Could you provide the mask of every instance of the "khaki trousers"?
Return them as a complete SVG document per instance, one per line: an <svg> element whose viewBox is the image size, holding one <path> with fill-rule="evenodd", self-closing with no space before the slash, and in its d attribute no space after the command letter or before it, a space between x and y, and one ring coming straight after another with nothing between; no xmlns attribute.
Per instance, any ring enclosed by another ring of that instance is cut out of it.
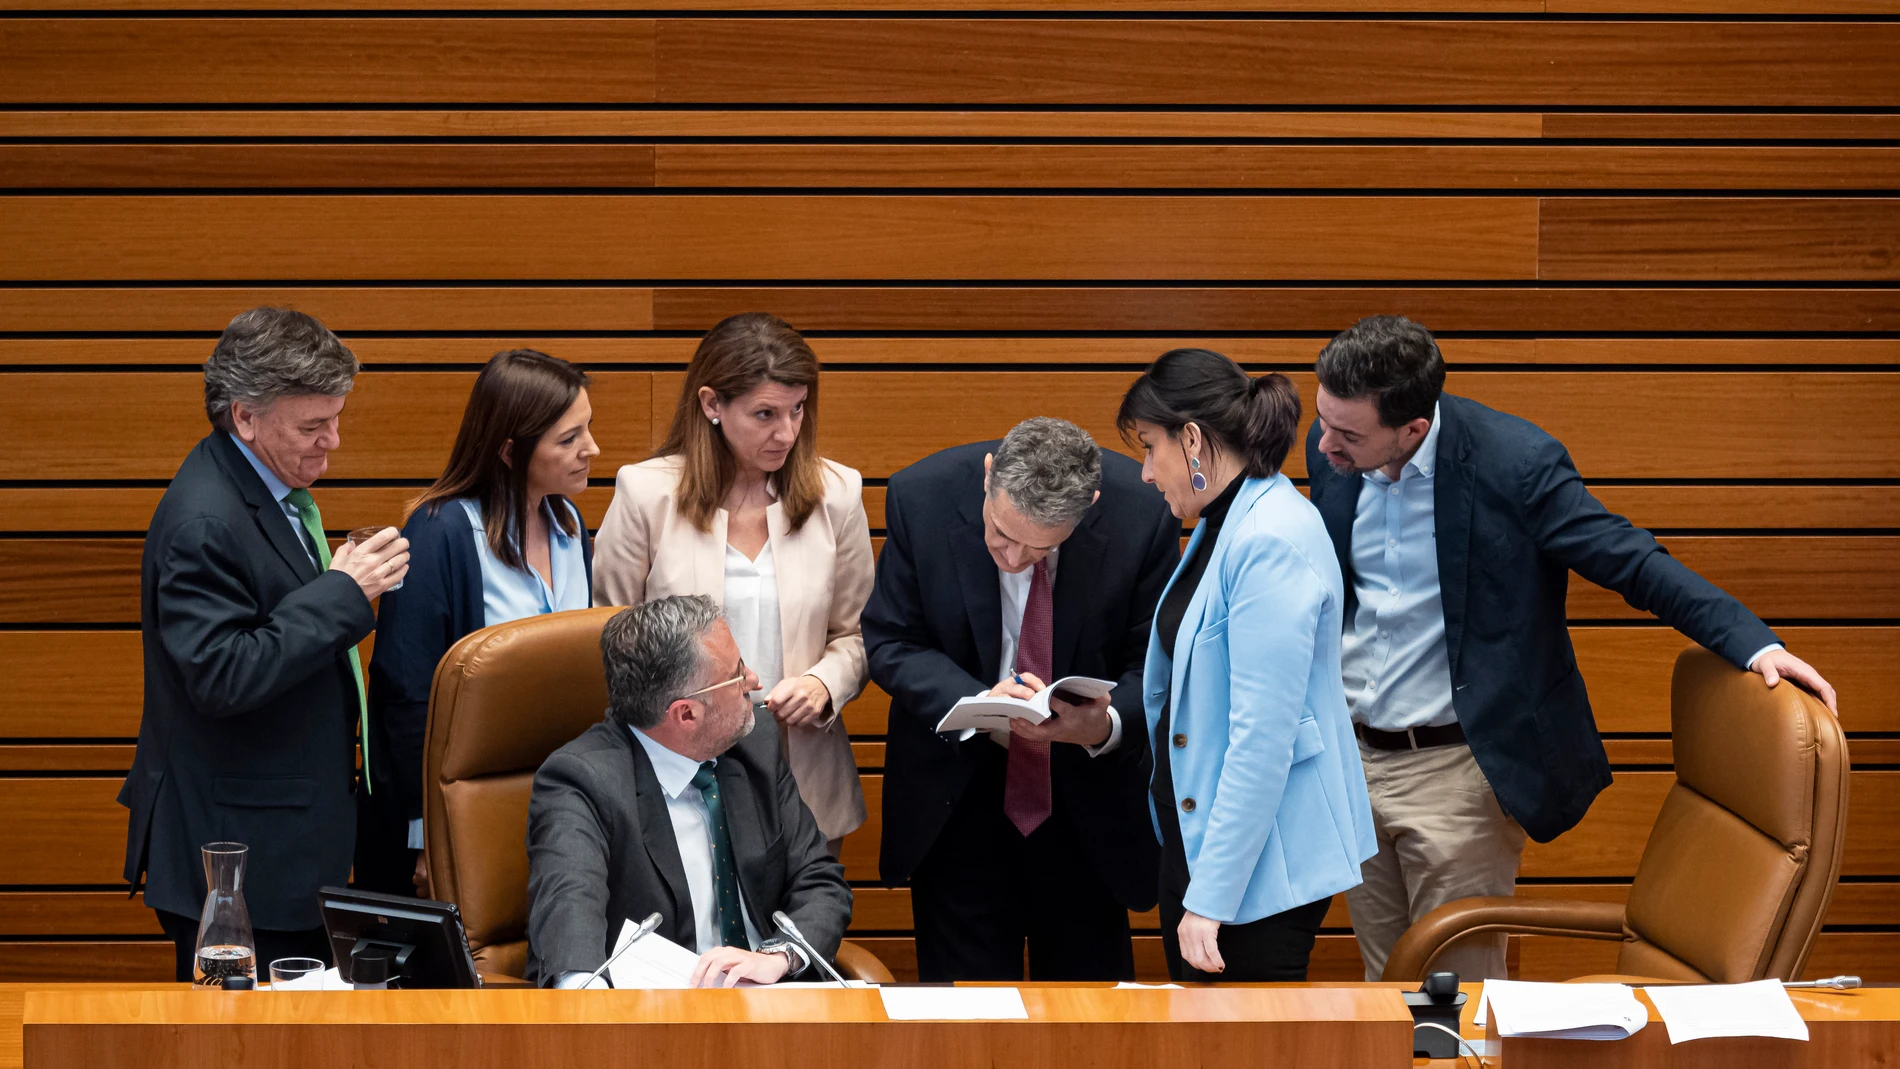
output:
<svg viewBox="0 0 1900 1069"><path fill-rule="evenodd" d="M1368 981L1378 981L1394 945L1411 924L1444 903L1470 896L1511 896L1527 835L1502 809L1467 745L1448 745L1412 751L1380 751L1360 743L1379 851L1362 865L1362 883L1345 893ZM1506 935L1462 939L1435 961L1431 969L1455 971L1464 981L1507 977Z"/></svg>

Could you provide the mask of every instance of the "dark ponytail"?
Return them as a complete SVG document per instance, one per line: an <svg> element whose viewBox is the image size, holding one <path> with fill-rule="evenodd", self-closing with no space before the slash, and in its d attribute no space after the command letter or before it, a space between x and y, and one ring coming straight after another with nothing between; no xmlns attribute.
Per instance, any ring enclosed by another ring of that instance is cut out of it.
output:
<svg viewBox="0 0 1900 1069"><path fill-rule="evenodd" d="M1231 453L1241 462L1245 477L1263 478L1278 473L1294 441L1301 412L1301 401L1289 378L1278 372L1252 378L1227 356L1208 349L1176 349L1163 354L1129 388L1118 411L1117 425L1126 439L1131 439L1135 422L1155 424L1176 438L1190 421L1200 427L1215 455Z"/></svg>

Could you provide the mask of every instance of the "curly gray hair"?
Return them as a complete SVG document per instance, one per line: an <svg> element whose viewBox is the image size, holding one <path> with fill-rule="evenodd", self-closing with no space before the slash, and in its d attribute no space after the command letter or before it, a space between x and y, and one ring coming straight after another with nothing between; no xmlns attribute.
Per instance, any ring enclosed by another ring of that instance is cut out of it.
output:
<svg viewBox="0 0 1900 1069"><path fill-rule="evenodd" d="M989 494L1006 493L1011 503L1030 521L1046 528L1060 527L1078 522L1091 505L1101 482L1101 452L1090 435L1072 422L1048 417L1037 417L1021 422L1007 434L993 456L989 481Z"/></svg>
<svg viewBox="0 0 1900 1069"><path fill-rule="evenodd" d="M719 607L705 595L675 595L628 608L611 617L601 632L600 643L610 701L609 716L622 725L647 730L660 724L670 703L697 688L707 670L706 635L723 616Z"/></svg>
<svg viewBox="0 0 1900 1069"><path fill-rule="evenodd" d="M235 401L263 410L285 396L318 394L337 397L349 392L360 365L350 350L319 321L304 313L279 308L261 307L241 313L230 322L204 366L205 411L214 427L227 432L234 430L230 408Z"/></svg>

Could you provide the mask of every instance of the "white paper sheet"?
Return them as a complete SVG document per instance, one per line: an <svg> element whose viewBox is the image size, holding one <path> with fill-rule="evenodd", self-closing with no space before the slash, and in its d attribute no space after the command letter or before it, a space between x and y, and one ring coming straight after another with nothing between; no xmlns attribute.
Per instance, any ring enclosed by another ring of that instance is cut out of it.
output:
<svg viewBox="0 0 1900 1069"><path fill-rule="evenodd" d="M1147 984L1132 982L1118 982L1113 989L1120 990L1182 990L1182 985L1173 983L1155 984Z"/></svg>
<svg viewBox="0 0 1900 1069"><path fill-rule="evenodd" d="M1620 984L1569 984L1498 980L1488 980L1484 983L1475 1019L1481 1028L1490 1014L1496 1014L1498 1034L1503 1037L1535 1037L1599 1040L1620 1040L1640 1030L1647 1022L1647 1011L1628 987Z"/></svg>
<svg viewBox="0 0 1900 1069"><path fill-rule="evenodd" d="M962 988L940 987L880 987L879 991L887 1017L892 1020L996 1020L1027 1019L1028 1015L1019 989L1011 987L978 987Z"/></svg>
<svg viewBox="0 0 1900 1069"><path fill-rule="evenodd" d="M656 931L642 938L617 959L607 970L614 988L622 990L637 989L678 989L691 987L690 978L698 959L698 954L673 942ZM615 945L616 952L625 945L639 926L633 920L626 920Z"/></svg>
<svg viewBox="0 0 1900 1069"><path fill-rule="evenodd" d="M1779 981L1769 979L1750 983L1723 985L1673 985L1644 988L1662 1018L1672 1044L1710 1037L1763 1037L1808 1041L1808 1027Z"/></svg>

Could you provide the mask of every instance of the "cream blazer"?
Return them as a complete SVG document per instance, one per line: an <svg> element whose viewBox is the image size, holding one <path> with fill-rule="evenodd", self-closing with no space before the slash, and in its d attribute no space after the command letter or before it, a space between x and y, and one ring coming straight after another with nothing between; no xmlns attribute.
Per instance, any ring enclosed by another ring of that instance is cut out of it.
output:
<svg viewBox="0 0 1900 1069"><path fill-rule="evenodd" d="M768 531L776 568L785 678L808 673L823 682L833 698L830 718L783 732L786 755L804 799L828 840L840 838L866 821L866 809L848 737L839 712L860 693L869 675L859 618L873 585L874 565L859 471L824 459L826 496L799 531L791 531L780 503L767 509ZM594 542L593 580L595 605L634 605L677 594L704 594L723 605L728 512L717 510L709 533L698 530L675 506L682 458L658 457L619 469L614 496Z"/></svg>

